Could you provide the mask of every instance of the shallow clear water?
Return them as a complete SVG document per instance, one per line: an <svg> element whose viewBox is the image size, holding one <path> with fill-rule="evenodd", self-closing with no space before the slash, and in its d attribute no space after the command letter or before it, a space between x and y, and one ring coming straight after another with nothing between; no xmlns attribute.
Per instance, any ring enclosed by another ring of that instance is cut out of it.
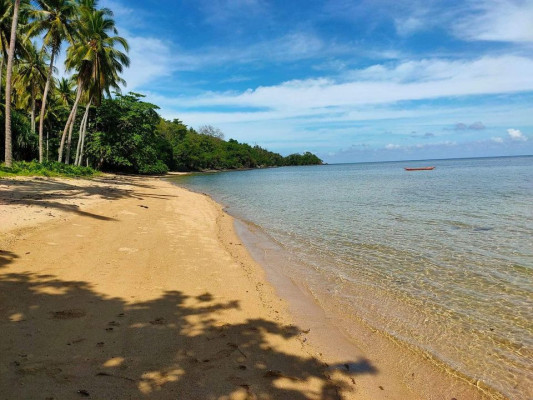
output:
<svg viewBox="0 0 533 400"><path fill-rule="evenodd" d="M357 317L377 329L437 358L453 369L482 382L513 399L527 399L533 396L533 259L533 157L502 158L332 165L270 169L187 176L179 179L179 184L196 191L207 192L227 207L232 215L256 224L295 258L310 272L308 277L302 277L324 307L335 311L348 327L350 318ZM405 172L403 166L436 165L433 171Z"/></svg>

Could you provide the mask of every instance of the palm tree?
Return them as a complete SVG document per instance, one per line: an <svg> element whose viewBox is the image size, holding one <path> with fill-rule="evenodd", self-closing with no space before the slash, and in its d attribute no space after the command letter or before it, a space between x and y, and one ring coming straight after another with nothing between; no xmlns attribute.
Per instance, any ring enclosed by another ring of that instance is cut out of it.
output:
<svg viewBox="0 0 533 400"><path fill-rule="evenodd" d="M65 160L66 165L70 162L70 153L72 134L77 112L77 108L85 85L87 85L90 78L89 63L82 61L81 64L76 66L78 70L77 81L76 99L70 113L66 123L61 137L60 146L58 152L58 161L61 162L66 135L68 130L67 148ZM83 29L83 23L87 16L96 11L97 0L78 0L79 2L78 13L76 21L77 30L75 38L81 41L86 40L82 33ZM108 9L100 10L108 15L112 16L112 12ZM85 114L80 129L80 135L83 128L83 121L85 121ZM77 148L81 147L79 139ZM78 150L76 156L76 162L78 157ZM73 69L70 65L68 69Z"/></svg>
<svg viewBox="0 0 533 400"><path fill-rule="evenodd" d="M48 58L46 53L38 50L35 44L28 41L24 47L24 51L22 52L22 56L18 61L16 68L14 82L16 90L22 103L25 107L29 106L30 110L31 128L32 135L36 133L36 100L38 93L42 93L46 82L47 74L47 64Z"/></svg>
<svg viewBox="0 0 533 400"><path fill-rule="evenodd" d="M66 65L68 69L76 69L78 73L78 89L84 87L90 92L89 99L84 116L81 133L79 140L83 141L87 122L87 117L92 101L99 105L104 91L109 95L111 87L120 92L120 85L126 83L119 75L125 66L129 66L129 59L127 55L115 47L118 43L127 53L129 49L127 41L118 35L114 20L110 17L111 13L108 9L96 10L86 7L82 7L79 23L79 31L80 39L67 50L67 58ZM76 105L74 105L72 114L74 118ZM77 161L81 164L81 157L76 157ZM73 124L73 117L69 123ZM66 135L66 126L64 133Z"/></svg>
<svg viewBox="0 0 533 400"><path fill-rule="evenodd" d="M57 81L55 91L54 89L54 94L57 98L59 104L61 104L66 108L70 109L71 105L73 104L74 94L74 89L75 81L71 79L62 78Z"/></svg>
<svg viewBox="0 0 533 400"><path fill-rule="evenodd" d="M16 0L13 9L13 13L10 38L8 56L6 80L6 91L5 98L6 102L5 111L5 163L8 168L12 167L12 146L11 123L11 107L12 75L13 61L15 53L15 46L16 34L20 4L20 0Z"/></svg>
<svg viewBox="0 0 533 400"><path fill-rule="evenodd" d="M2 76L5 63L8 57L9 43L11 31L13 7L13 0L0 0L0 57L1 55L0 64L0 85L1 87ZM15 48L15 55L18 55L18 53L22 47L21 45L22 41L18 34L15 40L16 45ZM20 3L21 14L27 4L26 1ZM21 26L21 19L22 15L19 16L18 26Z"/></svg>
<svg viewBox="0 0 533 400"><path fill-rule="evenodd" d="M42 145L43 141L44 119L48 94L52 78L52 74L55 58L59 52L63 41L67 40L71 42L75 28L74 20L77 10L77 4L69 0L36 0L35 2L38 7L30 12L30 16L33 20L32 25L29 30L28 36L36 35L45 32L43 40L43 46L50 49L50 61L47 79L42 99L39 124L39 161L42 162L43 158L43 152Z"/></svg>
<svg viewBox="0 0 533 400"><path fill-rule="evenodd" d="M0 53L1 57L0 64L0 87L2 83L2 77L4 66L4 62L8 57L8 53L10 33L10 29L12 21L12 7L13 3L9 0L0 0Z"/></svg>

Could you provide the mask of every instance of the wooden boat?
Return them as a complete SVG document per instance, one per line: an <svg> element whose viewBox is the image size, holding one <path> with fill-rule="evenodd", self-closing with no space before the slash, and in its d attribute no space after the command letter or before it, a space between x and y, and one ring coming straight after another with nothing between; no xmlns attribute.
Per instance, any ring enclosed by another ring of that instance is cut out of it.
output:
<svg viewBox="0 0 533 400"><path fill-rule="evenodd" d="M411 171L428 170L432 170L436 168L433 166L429 166L431 167L423 167L411 168L405 167L404 169L407 171Z"/></svg>

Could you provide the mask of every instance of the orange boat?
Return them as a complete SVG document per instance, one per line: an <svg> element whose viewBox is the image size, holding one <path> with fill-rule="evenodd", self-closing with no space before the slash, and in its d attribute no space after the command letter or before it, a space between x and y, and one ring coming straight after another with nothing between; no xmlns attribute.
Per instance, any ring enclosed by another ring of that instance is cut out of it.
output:
<svg viewBox="0 0 533 400"><path fill-rule="evenodd" d="M411 171L428 170L432 170L436 168L433 166L430 167L423 167L413 168L409 168L405 167L404 169L407 171Z"/></svg>

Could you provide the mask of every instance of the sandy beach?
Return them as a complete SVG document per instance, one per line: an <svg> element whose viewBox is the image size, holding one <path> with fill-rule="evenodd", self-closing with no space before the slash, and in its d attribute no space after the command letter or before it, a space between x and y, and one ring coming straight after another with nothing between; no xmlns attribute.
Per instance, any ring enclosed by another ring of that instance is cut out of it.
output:
<svg viewBox="0 0 533 400"><path fill-rule="evenodd" d="M329 352L313 334L321 328L301 316L292 316L288 304L271 285L263 269L252 258L234 231L233 220L209 197L188 191L156 178L103 176L91 180L35 179L0 180L0 399L68 399L72 398L131 399L412 399L420 398L461 399L484 398L469 385L458 386L455 392L444 396L439 387L447 382L436 383L435 397L418 393L415 373L394 370L394 362L369 359L360 350ZM332 341L341 346L342 334L335 333ZM427 381L417 384L427 387L434 385Z"/></svg>

